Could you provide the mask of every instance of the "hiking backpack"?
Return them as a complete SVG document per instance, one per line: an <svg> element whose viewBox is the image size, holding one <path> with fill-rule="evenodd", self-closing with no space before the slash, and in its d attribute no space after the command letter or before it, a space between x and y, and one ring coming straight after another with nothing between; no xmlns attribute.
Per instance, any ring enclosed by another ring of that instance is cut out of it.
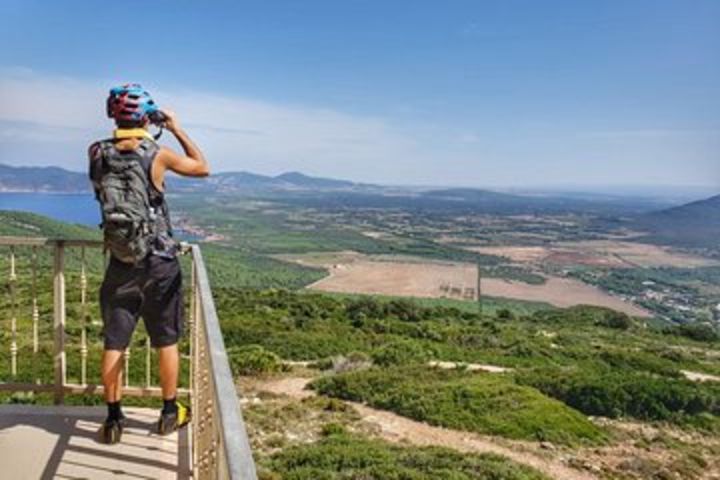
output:
<svg viewBox="0 0 720 480"><path fill-rule="evenodd" d="M98 150L92 163L90 175L92 179L97 199L101 207L102 222L100 226L103 230L105 247L120 261L131 264L139 264L151 251L157 234L156 221L157 216L150 202L150 183L148 165L157 152L157 144L145 138L136 150L118 151L112 141L103 141L98 144Z"/></svg>

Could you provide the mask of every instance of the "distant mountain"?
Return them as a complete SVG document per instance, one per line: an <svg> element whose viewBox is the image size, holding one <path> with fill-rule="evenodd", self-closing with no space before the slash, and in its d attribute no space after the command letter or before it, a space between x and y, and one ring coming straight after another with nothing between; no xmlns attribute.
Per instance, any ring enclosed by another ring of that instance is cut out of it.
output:
<svg viewBox="0 0 720 480"><path fill-rule="evenodd" d="M309 176L298 172L289 172L274 176L268 176L245 172L220 172L203 179L193 179L174 176L168 178L168 184L174 191L191 192L241 193L262 190L298 190L303 191L308 190L312 191L323 190L345 190L363 187L359 184L348 181Z"/></svg>
<svg viewBox="0 0 720 480"><path fill-rule="evenodd" d="M311 188L334 189L340 189L351 188L358 185L349 181L307 176L299 172L288 172L277 176L273 179L281 181L294 186Z"/></svg>
<svg viewBox="0 0 720 480"><path fill-rule="evenodd" d="M274 176L268 176L241 171L215 173L209 177L201 179L183 178L176 176L169 176L167 182L172 190L182 192L212 192L229 193L267 189L272 190L343 190L356 188L373 187L343 180L309 176L298 172L289 172ZM91 188L87 174L68 170L58 167L17 167L0 164L0 191L11 192L39 192L72 193L89 192Z"/></svg>
<svg viewBox="0 0 720 480"><path fill-rule="evenodd" d="M720 194L710 198L640 216L636 221L636 227L648 233L647 240L670 245L701 248L712 246L717 246L720 236Z"/></svg>
<svg viewBox="0 0 720 480"><path fill-rule="evenodd" d="M0 191L29 192L49 192L68 193L85 192L90 190L90 185L87 174L69 171L59 167L16 167L0 164Z"/></svg>

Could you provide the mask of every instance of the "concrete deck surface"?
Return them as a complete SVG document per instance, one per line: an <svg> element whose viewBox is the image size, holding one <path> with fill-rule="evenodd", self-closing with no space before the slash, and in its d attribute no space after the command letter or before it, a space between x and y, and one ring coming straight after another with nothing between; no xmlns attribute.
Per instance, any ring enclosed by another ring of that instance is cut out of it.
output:
<svg viewBox="0 0 720 480"><path fill-rule="evenodd" d="M124 407L123 411L128 418L128 425L124 432L121 443L116 445L105 445L98 442L97 431L106 414L105 407L46 406L21 405L0 405L0 478L9 480L64 479L133 479L144 480L187 479L191 477L188 434L188 428L164 438L154 433L154 426L158 416L157 410L142 408Z"/></svg>

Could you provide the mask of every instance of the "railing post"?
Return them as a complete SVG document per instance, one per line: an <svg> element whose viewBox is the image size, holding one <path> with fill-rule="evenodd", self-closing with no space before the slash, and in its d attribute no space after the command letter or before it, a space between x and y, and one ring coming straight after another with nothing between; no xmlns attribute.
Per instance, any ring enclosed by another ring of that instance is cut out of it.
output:
<svg viewBox="0 0 720 480"><path fill-rule="evenodd" d="M54 400L55 404L62 404L64 401L64 388L66 381L66 369L65 342L64 333L66 317L65 289L64 258L65 249L63 241L58 241L55 246L54 259L54 291L53 314L54 350Z"/></svg>

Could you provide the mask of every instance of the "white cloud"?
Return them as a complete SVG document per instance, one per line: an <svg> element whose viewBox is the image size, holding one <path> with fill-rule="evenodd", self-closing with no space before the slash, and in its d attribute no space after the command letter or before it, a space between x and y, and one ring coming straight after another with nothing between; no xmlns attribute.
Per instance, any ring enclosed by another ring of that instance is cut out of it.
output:
<svg viewBox="0 0 720 480"><path fill-rule="evenodd" d="M179 89L158 89L146 84L162 107L172 108L210 160L213 171L247 170L271 175L290 170L367 182L405 184L485 186L489 185L598 184L654 183L661 184L703 184L720 182L717 169L718 131L710 128L668 130L617 123L607 130L589 130L572 118L552 129L534 126L535 119L497 121L490 112L480 113L460 127L418 114L417 119L398 124L381 117L356 115L319 107L281 104L236 96ZM26 69L0 69L0 163L62 166L82 171L86 167L85 149L90 142L110 134L112 123L105 115L104 104L109 86L119 83L116 79L89 80L40 74ZM169 133L162 140L177 149Z"/></svg>
<svg viewBox="0 0 720 480"><path fill-rule="evenodd" d="M175 90L151 90L158 104L177 112L181 122L205 152L216 171L242 169L266 173L278 173L285 170L295 169L317 174L354 175L360 179L374 178L364 170L377 173L378 166L393 172L393 167L403 167L403 160L420 157L420 147L412 137L396 130L383 119L353 115L322 108L281 105L250 99L203 92ZM111 81L88 81L62 77L40 75L27 70L0 70L0 138L5 146L0 149L0 162L14 163L60 164L72 169L82 169L85 165L84 153L87 145L99 136L108 135L112 125L104 112L104 103ZM42 152L43 158L16 158L20 155L32 157L35 152ZM56 157L48 160L47 155L55 147ZM162 139L169 143L170 134Z"/></svg>

